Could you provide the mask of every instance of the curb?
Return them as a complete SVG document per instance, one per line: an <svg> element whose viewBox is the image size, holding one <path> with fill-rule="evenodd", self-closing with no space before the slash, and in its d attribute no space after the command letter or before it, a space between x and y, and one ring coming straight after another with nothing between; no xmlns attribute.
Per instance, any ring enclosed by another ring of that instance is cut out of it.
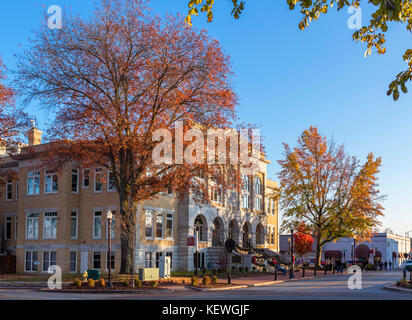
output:
<svg viewBox="0 0 412 320"><path fill-rule="evenodd" d="M84 289L86 290L72 290L62 289L58 290L50 289L42 289L36 290L40 292L57 293L61 293L82 294L134 294L151 293L166 292L174 292L174 290L163 288L159 289L155 289L154 291L150 290L108 290L104 291L92 290Z"/></svg>
<svg viewBox="0 0 412 320"><path fill-rule="evenodd" d="M261 283L251 284L248 285L248 287L252 287L265 286L278 284L286 282L304 280L309 279L313 279L324 278L330 276L345 275L343 274L338 274L332 275L334 274L329 275L314 276L308 277L301 278L303 277L290 279L283 280L273 281Z"/></svg>
<svg viewBox="0 0 412 320"><path fill-rule="evenodd" d="M391 285L387 285L383 287L383 289L393 291L401 292L405 293L412 294L412 289L408 289L399 287L395 284L389 284Z"/></svg>
<svg viewBox="0 0 412 320"><path fill-rule="evenodd" d="M247 285L237 285L233 286L213 288L201 288L189 286L184 286L187 288L192 290L201 292L210 291L222 291L239 289L243 288L247 288L249 286Z"/></svg>

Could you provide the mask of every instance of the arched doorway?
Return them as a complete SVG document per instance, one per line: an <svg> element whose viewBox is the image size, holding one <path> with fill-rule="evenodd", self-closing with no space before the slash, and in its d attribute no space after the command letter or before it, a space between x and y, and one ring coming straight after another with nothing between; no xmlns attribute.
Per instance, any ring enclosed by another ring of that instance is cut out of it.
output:
<svg viewBox="0 0 412 320"><path fill-rule="evenodd" d="M195 218L194 223L194 231L196 235L196 230L198 233L198 237L199 241L207 241L207 236L208 228L206 219L203 215L199 215Z"/></svg>
<svg viewBox="0 0 412 320"><path fill-rule="evenodd" d="M246 222L243 226L243 236L242 243L244 248L248 247L252 244L249 241L249 234L251 234L251 228L250 223Z"/></svg>
<svg viewBox="0 0 412 320"><path fill-rule="evenodd" d="M260 223L259 223L256 228L256 244L259 245L264 245L265 239L265 233L263 225Z"/></svg>
<svg viewBox="0 0 412 320"><path fill-rule="evenodd" d="M234 240L238 245L239 237L239 227L237 221L234 219L230 221L229 225L228 234L228 238L230 238Z"/></svg>
<svg viewBox="0 0 412 320"><path fill-rule="evenodd" d="M216 247L217 246L223 246L224 244L224 225L223 221L220 217L216 217L213 222L214 227L213 232L212 241L212 245Z"/></svg>

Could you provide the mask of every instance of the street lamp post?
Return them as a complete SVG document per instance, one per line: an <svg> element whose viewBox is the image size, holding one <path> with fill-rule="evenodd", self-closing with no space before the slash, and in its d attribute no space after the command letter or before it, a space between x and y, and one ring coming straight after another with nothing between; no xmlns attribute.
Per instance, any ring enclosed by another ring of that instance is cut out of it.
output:
<svg viewBox="0 0 412 320"><path fill-rule="evenodd" d="M294 244L293 233L294 231L292 227L291 232L291 262L291 266L289 278L291 279L294 278Z"/></svg>
<svg viewBox="0 0 412 320"><path fill-rule="evenodd" d="M111 280L111 224L113 216L112 212L110 209L107 213L108 229L108 265L109 263L108 270L108 277L109 275L108 287L112 287Z"/></svg>
<svg viewBox="0 0 412 320"><path fill-rule="evenodd" d="M199 258L198 248L199 234L198 225L195 229L195 275L197 278L198 274Z"/></svg>

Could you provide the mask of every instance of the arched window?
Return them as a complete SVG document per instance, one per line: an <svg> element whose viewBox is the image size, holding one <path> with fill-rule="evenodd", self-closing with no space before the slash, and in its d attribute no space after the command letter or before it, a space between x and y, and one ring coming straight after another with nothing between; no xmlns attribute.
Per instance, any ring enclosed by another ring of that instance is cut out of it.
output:
<svg viewBox="0 0 412 320"><path fill-rule="evenodd" d="M216 217L213 222L214 226L212 242L213 247L214 246L223 246L224 244L224 228L223 221L220 217Z"/></svg>
<svg viewBox="0 0 412 320"><path fill-rule="evenodd" d="M237 244L239 240L239 227L237 221L233 219L233 220L230 221L228 233L228 237L234 240Z"/></svg>
<svg viewBox="0 0 412 320"><path fill-rule="evenodd" d="M254 209L257 211L261 211L262 209L262 189L262 185L261 181L259 177L256 177L254 181Z"/></svg>
<svg viewBox="0 0 412 320"><path fill-rule="evenodd" d="M256 244L263 245L265 241L265 233L263 225L260 223L259 223L256 228Z"/></svg>
<svg viewBox="0 0 412 320"><path fill-rule="evenodd" d="M251 184L250 177L248 176L244 176L242 180L243 180L242 200L242 208L246 209L250 209L250 198Z"/></svg>
<svg viewBox="0 0 412 320"><path fill-rule="evenodd" d="M254 193L258 195L262 195L262 184L260 178L256 177L254 183Z"/></svg>
<svg viewBox="0 0 412 320"><path fill-rule="evenodd" d="M207 227L207 223L205 217L202 215L198 215L194 221L194 231L196 235L196 230L198 233L198 237L199 241L207 241L207 232L208 228Z"/></svg>

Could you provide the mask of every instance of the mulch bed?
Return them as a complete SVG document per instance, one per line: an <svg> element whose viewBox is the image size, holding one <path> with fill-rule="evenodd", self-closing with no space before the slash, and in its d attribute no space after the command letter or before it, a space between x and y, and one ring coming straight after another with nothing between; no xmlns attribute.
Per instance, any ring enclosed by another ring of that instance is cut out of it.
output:
<svg viewBox="0 0 412 320"><path fill-rule="evenodd" d="M408 283L403 283L399 282L395 284L399 287L408 289L412 289L412 281L408 281Z"/></svg>

